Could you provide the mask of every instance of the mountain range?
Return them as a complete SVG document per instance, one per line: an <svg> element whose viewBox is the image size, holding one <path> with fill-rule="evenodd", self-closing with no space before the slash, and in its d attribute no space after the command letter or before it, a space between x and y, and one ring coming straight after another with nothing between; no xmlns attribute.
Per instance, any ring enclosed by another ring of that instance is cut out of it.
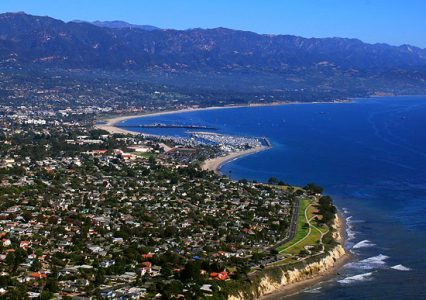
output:
<svg viewBox="0 0 426 300"><path fill-rule="evenodd" d="M372 80L378 85L374 88L385 90L397 85L426 88L426 50L410 45L394 46L383 44L367 44L357 39L337 38L306 38L290 35L268 35L224 28L179 30L166 30L147 25L139 26L120 21L104 22L97 21L93 23L77 21L67 23L53 18L28 15L24 13L6 13L0 15L0 67L30 67L73 69L129 70L137 72L168 72L230 74L263 74L277 76L290 83L305 82L319 87L336 88L336 81L346 78L355 78L359 81Z"/></svg>
<svg viewBox="0 0 426 300"><path fill-rule="evenodd" d="M99 21L89 22L76 20L72 22L83 23L87 23L95 25L101 27L116 29L140 29L150 31L154 30L158 30L159 28L154 26L148 25L140 25L132 24L122 21L117 20L113 21Z"/></svg>

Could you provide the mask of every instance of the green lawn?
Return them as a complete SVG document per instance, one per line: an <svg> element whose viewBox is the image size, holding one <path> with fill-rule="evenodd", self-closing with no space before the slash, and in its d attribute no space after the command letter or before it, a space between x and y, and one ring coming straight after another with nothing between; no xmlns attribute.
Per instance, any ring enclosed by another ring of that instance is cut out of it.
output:
<svg viewBox="0 0 426 300"><path fill-rule="evenodd" d="M302 199L304 200L300 200L300 204L298 216L298 221L296 234L294 239L283 245L282 245L276 249L280 252L284 249L285 249L301 240L302 239L308 234L309 230L310 229L304 225L308 222L307 221L305 217L305 211L307 206L311 204L310 200L306 199Z"/></svg>
<svg viewBox="0 0 426 300"><path fill-rule="evenodd" d="M134 154L140 157L149 158L152 156L155 156L155 154L148 152L134 152Z"/></svg>
<svg viewBox="0 0 426 300"><path fill-rule="evenodd" d="M317 245L321 238L321 233L326 233L328 230L328 226L319 224L314 220L310 219L316 216L317 210L315 206L316 203L310 200L304 199L301 200L299 212L298 217L297 232L295 238L291 241L277 248L281 256L291 256L284 261L280 262L280 264L284 263L291 262L293 256L299 254L301 250L304 250L306 246L312 246ZM312 220L310 228L304 225L308 224L308 220ZM306 210L306 216L304 215Z"/></svg>

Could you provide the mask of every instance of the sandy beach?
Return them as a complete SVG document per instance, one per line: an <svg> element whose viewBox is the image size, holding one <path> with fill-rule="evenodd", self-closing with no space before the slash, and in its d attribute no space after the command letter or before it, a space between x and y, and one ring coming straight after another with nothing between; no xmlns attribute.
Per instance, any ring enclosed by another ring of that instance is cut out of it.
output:
<svg viewBox="0 0 426 300"><path fill-rule="evenodd" d="M216 172L219 172L220 167L224 164L231 161L241 157L263 151L270 148L270 147L263 146L259 146L259 147L252 148L247 150L232 152L225 156L222 156L211 159L206 160L200 167L204 170L208 170Z"/></svg>
<svg viewBox="0 0 426 300"><path fill-rule="evenodd" d="M136 118L156 116L189 112L205 110L227 109L236 108L247 107L266 106L262 104L254 104L247 106L232 106L216 107L185 109L179 110L158 112L134 115L121 116L103 119L104 124L96 124L94 127L97 129L105 130L112 134L126 134L137 135L141 134L141 133L124 129L116 126L121 122L131 119ZM207 160L201 166L203 170L209 170L219 172L220 167L224 164L235 159L269 149L271 147L262 146L257 147L253 148L247 150L232 152L225 156L222 156ZM278 105L283 105L283 103L272 103L267 106Z"/></svg>
<svg viewBox="0 0 426 300"><path fill-rule="evenodd" d="M250 107L277 106L282 105L323 104L327 104L346 103L351 101L349 100L338 100L340 101L308 102L299 102L295 101L291 102L275 102L263 104L264 103L257 103L245 105L234 105L220 106L197 108L187 108L178 110L174 110L154 112L150 112L132 115L126 115L108 118L105 118L98 120L104 122L104 124L97 124L93 127L107 131L111 133L128 134L140 134L140 133L116 127L118 123L131 119L138 118L182 113L190 112L211 110L224 109L228 109Z"/></svg>
<svg viewBox="0 0 426 300"><path fill-rule="evenodd" d="M131 119L137 118L157 116L182 113L200 111L223 109L239 108L248 107L271 106L289 104L291 103L284 103L278 102L280 103L259 104L241 105L218 106L201 108L187 108L178 110L174 110L154 112L149 112L140 114L119 116L108 118L104 118L99 121L105 122L105 124L96 124L95 127L101 129L103 129L111 133L127 133L134 134L136 133L128 130L121 129L117 132L117 127L114 127L119 123Z"/></svg>

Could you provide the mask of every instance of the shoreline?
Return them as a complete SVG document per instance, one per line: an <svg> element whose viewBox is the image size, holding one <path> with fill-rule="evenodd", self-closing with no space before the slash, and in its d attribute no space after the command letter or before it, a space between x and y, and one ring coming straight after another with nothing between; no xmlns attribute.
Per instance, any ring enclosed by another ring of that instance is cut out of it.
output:
<svg viewBox="0 0 426 300"><path fill-rule="evenodd" d="M206 160L202 163L201 168L203 170L208 171L212 171L218 173L220 173L220 168L224 165L230 162L243 157L246 156L270 149L272 147L263 146L260 146L246 150L231 152L225 156L221 156Z"/></svg>
<svg viewBox="0 0 426 300"><path fill-rule="evenodd" d="M287 105L332 104L349 103L353 101L349 99L347 100L341 100L318 102L297 102L299 101L287 102L257 103L242 105L235 105L217 106L198 108L187 108L175 110L141 113L143 114L126 115L103 118L99 119L106 124L95 124L93 128L107 131L111 134L128 134L132 135L155 136L150 134L124 129L116 126L119 123L131 119L165 115L201 111L224 109L244 108L249 107L263 107ZM201 167L204 170L208 170L220 173L219 171L222 166L227 163L245 156L257 153L272 148L272 146L268 147L266 146L262 146L242 151L232 152L225 156L218 157L204 161Z"/></svg>
<svg viewBox="0 0 426 300"><path fill-rule="evenodd" d="M299 294L305 290L310 289L317 285L330 279L334 278L339 275L338 272L344 265L351 261L352 257L351 253L345 249L345 253L340 258L336 260L334 265L326 270L315 275L311 278L309 278L293 283L286 285L280 287L274 291L261 296L260 299L265 300L270 300L281 299ZM346 226L345 220L340 212L335 215L337 216L335 226L334 226L337 230L336 235L336 241L344 248L347 237L346 234Z"/></svg>
<svg viewBox="0 0 426 300"><path fill-rule="evenodd" d="M298 102L260 104L199 108L188 108L180 110L164 111L133 115L126 115L102 119L106 124L94 124L95 128L105 130L112 134L116 133L125 134L150 136L150 134L132 131L120 128L116 126L119 123L130 119L181 113L200 111L249 107L273 106L303 104L334 104L351 102L349 99L343 101L302 103ZM301 293L306 289L310 288L328 279L334 278L338 274L338 270L351 260L351 256L349 251L344 251L344 254L336 260L332 266L317 274L310 278L303 279L300 281L278 287L275 291L263 295L259 298L266 300L280 299ZM246 150L232 152L224 156L217 157L204 161L201 166L202 170L220 173L220 168L227 163L245 156L257 153L273 147L260 146ZM340 213L337 213L335 226L337 230L335 239L344 250L346 235L346 227L345 220Z"/></svg>
<svg viewBox="0 0 426 300"><path fill-rule="evenodd" d="M214 110L222 109L226 109L258 107L265 107L287 105L298 105L321 104L334 104L349 103L353 101L348 99L349 100L341 100L318 102L300 102L296 101L290 102L281 102L261 103L257 103L242 105L234 105L216 106L196 108L186 108L182 109L152 112L140 113L132 115L130 114L126 115L121 115L102 118L102 117L98 120L106 123L104 124L95 124L94 127L96 128L105 130L111 133L134 134L140 134L142 133L119 128L115 126L119 123L131 119L157 116L173 114L177 114L191 112Z"/></svg>

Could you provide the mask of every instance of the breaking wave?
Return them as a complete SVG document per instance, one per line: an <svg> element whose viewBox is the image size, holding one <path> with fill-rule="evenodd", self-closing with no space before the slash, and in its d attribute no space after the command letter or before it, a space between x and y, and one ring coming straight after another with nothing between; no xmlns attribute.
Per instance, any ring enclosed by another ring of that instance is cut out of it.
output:
<svg viewBox="0 0 426 300"><path fill-rule="evenodd" d="M313 288L304 290L305 293L316 294L321 293L321 287L316 287L318 288Z"/></svg>
<svg viewBox="0 0 426 300"><path fill-rule="evenodd" d="M351 284L357 282L365 281L370 280L373 273L374 272L367 272L369 273L365 273L353 276L347 277L341 280L338 280L339 283L344 284Z"/></svg>
<svg viewBox="0 0 426 300"><path fill-rule="evenodd" d="M360 261L347 264L345 267L349 268L366 270L370 270L374 269L383 268L387 265L386 264L385 260L389 258L388 256L381 254L379 254L379 255L367 258Z"/></svg>
<svg viewBox="0 0 426 300"><path fill-rule="evenodd" d="M350 216L346 218L346 227L347 241L350 241L354 239L355 237L356 232L354 231L353 230L352 220L352 216Z"/></svg>
<svg viewBox="0 0 426 300"><path fill-rule="evenodd" d="M410 271L411 269L400 264L396 265L391 267L391 268L399 271Z"/></svg>
<svg viewBox="0 0 426 300"><path fill-rule="evenodd" d="M375 246L375 244L368 240L364 240L360 242L359 242L353 246L353 249L355 249L371 247Z"/></svg>

